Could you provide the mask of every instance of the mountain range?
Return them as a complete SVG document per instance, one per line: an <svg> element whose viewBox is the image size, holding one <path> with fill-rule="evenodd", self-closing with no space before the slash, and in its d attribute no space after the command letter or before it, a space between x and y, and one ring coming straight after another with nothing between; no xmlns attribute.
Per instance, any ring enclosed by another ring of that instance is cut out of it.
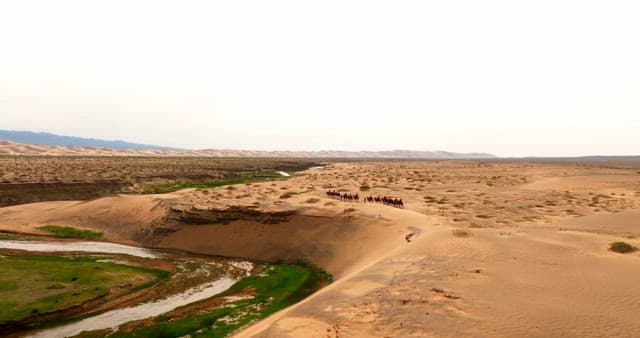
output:
<svg viewBox="0 0 640 338"><path fill-rule="evenodd" d="M64 136L43 132L0 130L0 140L5 140L19 143L35 145L71 146L78 147L99 147L119 149L140 149L163 150L168 149L179 150L176 148L152 145L133 143L120 140L106 140L90 138L85 138L70 136Z"/></svg>

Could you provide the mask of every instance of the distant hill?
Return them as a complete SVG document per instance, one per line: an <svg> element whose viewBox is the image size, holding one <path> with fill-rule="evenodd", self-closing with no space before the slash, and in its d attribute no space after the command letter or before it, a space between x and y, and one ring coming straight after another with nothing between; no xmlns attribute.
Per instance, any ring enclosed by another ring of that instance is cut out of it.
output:
<svg viewBox="0 0 640 338"><path fill-rule="evenodd" d="M164 156L213 157L284 157L315 158L410 159L471 159L496 158L492 155L484 153L455 153L443 151L416 151L404 150L382 151L263 151L216 149L190 150L132 143L121 141L112 141L64 136L47 133L38 133L23 131L12 131L0 130L0 155L18 155L81 156Z"/></svg>
<svg viewBox="0 0 640 338"><path fill-rule="evenodd" d="M430 152L426 151L362 151L358 152L338 151L263 151L241 150L218 150L214 149L198 150L143 149L128 149L118 148L63 146L37 145L24 144L7 141L0 141L0 155L63 156L135 156L168 157L266 157L301 158L325 158L378 159L481 159L496 158L491 154L473 153L464 154L439 151Z"/></svg>
<svg viewBox="0 0 640 338"><path fill-rule="evenodd" d="M84 138L69 136L64 136L42 132L20 131L0 130L0 140L5 140L17 143L36 145L66 146L83 147L99 147L119 149L139 149L160 150L169 149L178 150L175 148L166 147L151 145L132 143L120 140L105 140L89 138Z"/></svg>

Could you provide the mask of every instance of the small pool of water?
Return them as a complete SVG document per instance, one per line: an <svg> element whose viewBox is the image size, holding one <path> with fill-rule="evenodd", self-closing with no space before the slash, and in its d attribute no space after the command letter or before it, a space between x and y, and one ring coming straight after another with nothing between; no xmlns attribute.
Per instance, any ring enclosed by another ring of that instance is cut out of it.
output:
<svg viewBox="0 0 640 338"><path fill-rule="evenodd" d="M158 258L163 255L148 249L114 243L85 241L81 242L60 242L38 241L1 240L0 241L0 248L42 252L83 252L100 253L123 254L146 258Z"/></svg>

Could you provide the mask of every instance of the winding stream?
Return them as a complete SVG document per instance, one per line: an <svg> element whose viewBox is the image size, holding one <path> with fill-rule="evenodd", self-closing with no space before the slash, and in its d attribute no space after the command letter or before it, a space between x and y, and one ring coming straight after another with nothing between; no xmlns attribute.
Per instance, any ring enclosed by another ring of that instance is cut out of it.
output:
<svg viewBox="0 0 640 338"><path fill-rule="evenodd" d="M139 320L160 315L182 306L212 297L230 288L237 280L230 277L224 277L214 282L201 285L187 290L179 294L151 302L139 304L131 307L109 311L96 316L85 319L69 324L45 330L27 337L42 338L52 338L73 336L85 331L107 329L114 328L131 321Z"/></svg>
<svg viewBox="0 0 640 338"><path fill-rule="evenodd" d="M64 325L40 331L28 337L49 338L66 337L76 335L84 331L98 330L115 328L127 322L143 319L160 315L185 305L212 297L229 289L238 279L229 276L225 276L215 281L205 283L168 297L120 309L111 310L101 314ZM103 242L52 242L34 241L0 240L0 248L47 252L79 252L124 254L147 258L157 258L164 255L149 249L141 248L119 244ZM233 262L237 268L246 269L254 266L249 262Z"/></svg>

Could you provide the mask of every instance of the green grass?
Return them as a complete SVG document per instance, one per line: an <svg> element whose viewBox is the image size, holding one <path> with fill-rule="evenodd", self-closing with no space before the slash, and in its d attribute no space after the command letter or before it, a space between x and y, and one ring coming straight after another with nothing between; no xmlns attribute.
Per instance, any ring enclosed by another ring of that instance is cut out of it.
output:
<svg viewBox="0 0 640 338"><path fill-rule="evenodd" d="M118 331L110 335L110 337L178 337L188 335L195 337L225 337L241 327L274 313L303 299L323 285L331 281L331 276L325 272L313 267L302 264L277 264L270 267L265 274L245 278L236 283L231 289L219 296L233 294L248 288L255 290L254 298L235 301L203 314L192 315L169 321L160 315L151 326L138 328L128 332Z"/></svg>
<svg viewBox="0 0 640 338"><path fill-rule="evenodd" d="M273 170L264 170L260 171L240 173L237 177L229 179L206 182L200 182L200 183L185 181L179 181L167 184L155 185L147 187L144 191L146 193L157 194L174 192L179 190L191 188L214 188L224 186L247 183L277 179L281 179L284 177Z"/></svg>
<svg viewBox="0 0 640 338"><path fill-rule="evenodd" d="M97 258L83 257L39 256L8 256L0 258L0 322L19 320L38 314L64 309L107 294L110 288L119 285L130 284L133 291L150 285L159 278L167 277L169 273L164 271L148 269L120 264L103 262L96 262Z"/></svg>
<svg viewBox="0 0 640 338"><path fill-rule="evenodd" d="M634 251L635 249L633 246L627 243L623 242L614 242L610 244L610 246L609 250L619 253L626 253Z"/></svg>
<svg viewBox="0 0 640 338"><path fill-rule="evenodd" d="M83 230L77 229L70 227L55 225L46 225L38 228L49 232L56 237L67 238L99 238L103 236L103 233L89 230Z"/></svg>

